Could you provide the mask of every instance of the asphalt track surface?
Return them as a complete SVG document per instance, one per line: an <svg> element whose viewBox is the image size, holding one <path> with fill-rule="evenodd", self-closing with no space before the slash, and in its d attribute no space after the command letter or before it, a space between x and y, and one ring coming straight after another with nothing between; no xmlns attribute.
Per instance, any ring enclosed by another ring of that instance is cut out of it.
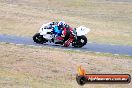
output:
<svg viewBox="0 0 132 88"><path fill-rule="evenodd" d="M56 48L68 49L77 50L81 50L83 53L83 51L87 51L99 53L110 53L118 55L125 55L132 56L132 46L128 46L114 45L103 44L91 43L86 43L88 44L81 48L74 48L71 46L67 47L59 46L61 45L56 45L52 43L40 44L36 44L32 39L32 37L20 36L10 35L0 34L0 42L12 43L17 44L29 45L40 46L44 46Z"/></svg>

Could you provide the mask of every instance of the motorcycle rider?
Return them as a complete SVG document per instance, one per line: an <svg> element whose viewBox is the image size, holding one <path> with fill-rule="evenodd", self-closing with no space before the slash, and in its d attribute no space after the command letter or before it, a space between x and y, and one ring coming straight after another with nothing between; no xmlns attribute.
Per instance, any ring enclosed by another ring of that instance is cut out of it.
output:
<svg viewBox="0 0 132 88"><path fill-rule="evenodd" d="M70 35L71 34L73 29L67 24L63 21L60 21L58 24L58 29L62 31L61 33L61 37L63 37L64 38L62 42L62 43L66 43L64 42L67 41L69 39Z"/></svg>
<svg viewBox="0 0 132 88"><path fill-rule="evenodd" d="M62 34L63 39L64 38L63 42L64 44L66 40L67 41L69 38L73 30L67 23L63 29Z"/></svg>
<svg viewBox="0 0 132 88"><path fill-rule="evenodd" d="M61 36L62 34L62 29L64 28L65 22L63 21L59 21L58 24L54 27L54 31L53 29L55 35L57 36Z"/></svg>
<svg viewBox="0 0 132 88"><path fill-rule="evenodd" d="M66 41L68 40L72 31L72 28L67 24L63 21L58 21L60 22L51 22L47 23L46 29L49 29L53 28L53 34L55 34L55 43L58 44L62 44L62 46L65 42ZM55 25L54 27L52 26Z"/></svg>
<svg viewBox="0 0 132 88"><path fill-rule="evenodd" d="M62 42L62 44L64 44L66 40L67 41L69 39L70 35L71 34L73 29L67 24L63 21L59 21L61 22L58 22L58 28L61 32L62 33L58 36L60 36L64 38Z"/></svg>
<svg viewBox="0 0 132 88"><path fill-rule="evenodd" d="M63 29L62 31L63 27L64 29L65 22L63 21L59 21L57 25L53 28L53 32L55 35L55 43L58 44L63 44L63 38L61 37Z"/></svg>

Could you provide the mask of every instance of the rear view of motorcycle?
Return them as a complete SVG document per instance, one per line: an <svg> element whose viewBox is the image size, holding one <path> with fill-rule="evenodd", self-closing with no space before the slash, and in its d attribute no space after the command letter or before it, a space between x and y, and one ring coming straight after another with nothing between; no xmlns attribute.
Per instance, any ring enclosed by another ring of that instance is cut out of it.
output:
<svg viewBox="0 0 132 88"><path fill-rule="evenodd" d="M78 48L80 48L87 44L87 37L85 36L90 30L91 29L81 26L79 27L75 29L74 28L73 34L74 32L74 40L72 42L72 46Z"/></svg>

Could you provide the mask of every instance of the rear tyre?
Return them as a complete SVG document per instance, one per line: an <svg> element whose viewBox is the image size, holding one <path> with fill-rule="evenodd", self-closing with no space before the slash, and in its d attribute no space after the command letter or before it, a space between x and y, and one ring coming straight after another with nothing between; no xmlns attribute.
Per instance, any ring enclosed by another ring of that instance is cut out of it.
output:
<svg viewBox="0 0 132 88"><path fill-rule="evenodd" d="M75 39L75 42L72 43L72 47L73 46L77 48L80 48L87 44L87 40L86 36L82 35L84 36L78 36L76 41Z"/></svg>
<svg viewBox="0 0 132 88"><path fill-rule="evenodd" d="M41 44L45 43L44 42L43 36L41 35L39 34L41 33L36 33L33 37L34 42Z"/></svg>

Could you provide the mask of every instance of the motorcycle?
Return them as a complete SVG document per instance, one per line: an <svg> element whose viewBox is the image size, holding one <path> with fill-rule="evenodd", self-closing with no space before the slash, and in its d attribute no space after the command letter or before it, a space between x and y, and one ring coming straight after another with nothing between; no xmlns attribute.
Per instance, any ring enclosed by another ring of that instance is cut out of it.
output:
<svg viewBox="0 0 132 88"><path fill-rule="evenodd" d="M80 48L84 46L85 44L86 46L87 40L87 39L85 35L90 31L90 29L83 26L77 27L79 28L74 28L71 34L70 35L68 40L64 42L63 43L64 37L58 36L57 38L54 34L53 31L54 29L53 28L57 25L52 25L52 28L48 29L50 28L48 28L44 25L42 25L42 26L39 31L39 32L34 35L33 38L34 42L41 44L48 42L57 44L64 45L66 47L68 47L71 43L73 47Z"/></svg>

